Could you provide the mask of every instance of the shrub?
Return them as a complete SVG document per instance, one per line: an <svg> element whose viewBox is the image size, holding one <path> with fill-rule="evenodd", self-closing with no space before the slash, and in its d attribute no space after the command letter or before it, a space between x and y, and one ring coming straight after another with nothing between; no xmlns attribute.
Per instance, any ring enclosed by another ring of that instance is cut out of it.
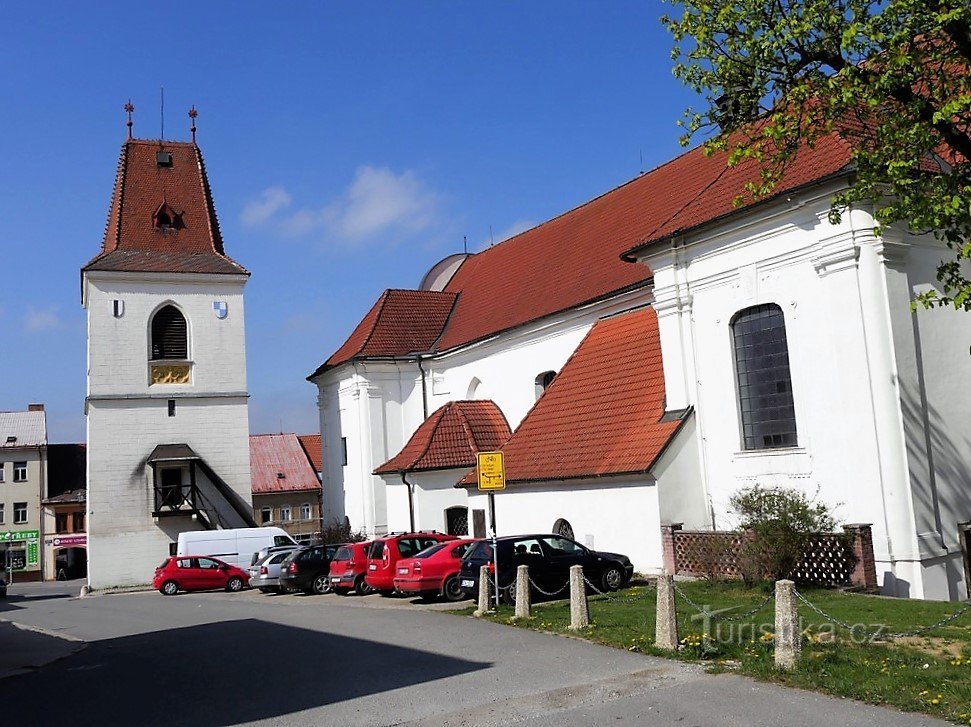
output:
<svg viewBox="0 0 971 727"><path fill-rule="evenodd" d="M742 528L751 531L752 536L743 540L739 561L742 566L742 576L747 584L766 578L773 580L790 577L815 533L832 533L838 523L827 506L795 490L780 488L763 488L758 485L736 491L730 500L731 507L740 518Z"/></svg>
<svg viewBox="0 0 971 727"><path fill-rule="evenodd" d="M362 542L368 539L364 533L352 529L348 518L345 517L343 521L334 520L315 535L315 540L320 543L328 544L333 543L339 543Z"/></svg>

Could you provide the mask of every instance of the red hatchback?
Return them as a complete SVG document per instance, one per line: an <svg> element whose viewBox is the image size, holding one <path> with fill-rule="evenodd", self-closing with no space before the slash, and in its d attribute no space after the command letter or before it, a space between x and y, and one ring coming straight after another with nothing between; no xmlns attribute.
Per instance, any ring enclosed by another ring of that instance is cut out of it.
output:
<svg viewBox="0 0 971 727"><path fill-rule="evenodd" d="M329 575L333 592L339 595L347 595L352 589L360 595L367 595L373 591L364 580L367 568L367 551L373 541L352 543L341 546L334 555L330 563Z"/></svg>
<svg viewBox="0 0 971 727"><path fill-rule="evenodd" d="M455 541L443 542L425 549L413 557L400 560L397 565L393 583L396 589L404 593L415 593L426 598L441 596L450 601L457 601L467 598L459 583L459 573L462 558L471 546L478 541L474 539L463 539Z"/></svg>
<svg viewBox="0 0 971 727"><path fill-rule="evenodd" d="M443 534L433 531L396 534L374 540L368 551L367 571L365 581L370 587L384 595L390 595L395 589L394 581L398 560L412 557L421 551L440 542L458 540L457 536Z"/></svg>
<svg viewBox="0 0 971 727"><path fill-rule="evenodd" d="M193 591L219 589L236 592L245 588L250 578L246 571L210 556L173 556L166 559L155 571L153 586L165 595L173 595L180 591Z"/></svg>

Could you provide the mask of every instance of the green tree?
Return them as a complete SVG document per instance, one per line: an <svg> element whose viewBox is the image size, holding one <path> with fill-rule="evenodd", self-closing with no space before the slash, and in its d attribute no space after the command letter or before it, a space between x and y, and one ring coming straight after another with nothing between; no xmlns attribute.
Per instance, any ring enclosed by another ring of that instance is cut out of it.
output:
<svg viewBox="0 0 971 727"><path fill-rule="evenodd" d="M705 99L707 108L685 112L683 144L698 133L707 139L708 150L727 150L730 165L749 157L759 160L762 175L743 192L755 199L770 192L800 149L833 132L844 136L855 148L850 186L833 200L830 218L836 221L851 204L873 203L880 227L897 223L914 232L932 232L954 251L937 268L942 291L921 296L922 304L971 310L971 281L962 262L971 258L971 25L971 2L964 0L668 0L682 11L679 17L663 17L674 37L675 74Z"/></svg>

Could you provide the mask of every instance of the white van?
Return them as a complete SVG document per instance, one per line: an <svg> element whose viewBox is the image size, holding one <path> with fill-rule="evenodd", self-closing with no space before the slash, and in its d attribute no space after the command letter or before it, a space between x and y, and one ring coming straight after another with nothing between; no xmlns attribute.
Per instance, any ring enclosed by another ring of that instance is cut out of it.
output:
<svg viewBox="0 0 971 727"><path fill-rule="evenodd" d="M193 531L179 533L176 554L180 556L191 555L208 555L245 569L250 565L253 554L265 547L284 545L298 545L287 532L278 527L264 527Z"/></svg>

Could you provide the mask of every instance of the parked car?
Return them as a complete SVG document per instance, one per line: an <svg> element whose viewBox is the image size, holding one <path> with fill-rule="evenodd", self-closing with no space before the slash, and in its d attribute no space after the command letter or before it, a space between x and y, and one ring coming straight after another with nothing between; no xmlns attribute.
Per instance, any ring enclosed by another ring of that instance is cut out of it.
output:
<svg viewBox="0 0 971 727"><path fill-rule="evenodd" d="M373 591L365 580L367 568L367 552L373 541L346 544L340 547L335 554L330 564L329 572L332 590L339 595L346 595L352 590L361 595L368 595Z"/></svg>
<svg viewBox="0 0 971 727"><path fill-rule="evenodd" d="M411 558L405 558L398 561L393 582L394 587L399 591L406 594L416 594L425 598L442 597L450 601L457 601L467 598L459 583L459 574L462 558L477 541L476 539L460 539L462 540L441 542L423 550Z"/></svg>
<svg viewBox="0 0 971 727"><path fill-rule="evenodd" d="M192 591L222 589L235 592L243 590L247 586L249 579L249 574L238 567L209 556L173 556L165 559L155 571L153 586L165 595L173 595L180 591Z"/></svg>
<svg viewBox="0 0 971 727"><path fill-rule="evenodd" d="M262 593L275 592L279 593L287 590L281 585L280 580L281 569L285 560L296 549L291 548L287 549L275 549L248 568L250 586L259 589Z"/></svg>
<svg viewBox="0 0 971 727"><path fill-rule="evenodd" d="M374 540L368 551L367 570L365 580L370 587L383 595L389 595L395 591L394 583L395 569L399 560L413 556L424 549L440 542L458 540L457 536L443 534L435 531L424 531L411 533L398 533Z"/></svg>
<svg viewBox="0 0 971 727"><path fill-rule="evenodd" d="M627 584L632 576L633 567L628 557L624 555L590 550L570 539L555 534L535 534L533 535L507 536L497 538L498 560L498 584L500 596L507 603L514 603L516 570L519 565L528 565L530 578L536 587L548 593L567 593L562 587L568 583L570 566L582 565L586 579L602 591L615 591ZM491 541L485 540L476 544L462 561L460 573L460 586L467 595L477 596L480 566L486 565L492 573L493 554Z"/></svg>
<svg viewBox="0 0 971 727"><path fill-rule="evenodd" d="M272 526L262 527L221 529L182 532L178 535L176 555L187 556L194 553L218 558L225 562L244 568L252 564L252 555L267 546L290 545L298 545L289 534L281 528Z"/></svg>
<svg viewBox="0 0 971 727"><path fill-rule="evenodd" d="M272 553L283 553L288 554L303 547L302 545L294 543L293 544L275 545L266 546L253 553L251 559L250 566L256 565L258 561L262 560Z"/></svg>
<svg viewBox="0 0 971 727"><path fill-rule="evenodd" d="M301 590L308 594L314 593L321 594L329 592L331 587L329 573L331 560L341 544L307 546L287 555L281 566L280 577L280 586L292 590Z"/></svg>

